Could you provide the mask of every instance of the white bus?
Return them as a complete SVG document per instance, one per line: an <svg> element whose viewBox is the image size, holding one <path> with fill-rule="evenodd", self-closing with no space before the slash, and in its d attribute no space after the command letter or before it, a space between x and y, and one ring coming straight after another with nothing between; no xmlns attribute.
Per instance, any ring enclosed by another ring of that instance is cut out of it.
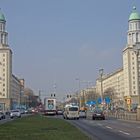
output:
<svg viewBox="0 0 140 140"><path fill-rule="evenodd" d="M66 119L79 119L79 106L73 105L67 105L64 107L63 118Z"/></svg>

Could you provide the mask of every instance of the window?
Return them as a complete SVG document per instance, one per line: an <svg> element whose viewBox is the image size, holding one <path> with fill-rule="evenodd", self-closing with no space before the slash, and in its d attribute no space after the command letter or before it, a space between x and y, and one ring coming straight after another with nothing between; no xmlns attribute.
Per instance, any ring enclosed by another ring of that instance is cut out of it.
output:
<svg viewBox="0 0 140 140"><path fill-rule="evenodd" d="M138 42L138 33L136 33L136 42Z"/></svg>

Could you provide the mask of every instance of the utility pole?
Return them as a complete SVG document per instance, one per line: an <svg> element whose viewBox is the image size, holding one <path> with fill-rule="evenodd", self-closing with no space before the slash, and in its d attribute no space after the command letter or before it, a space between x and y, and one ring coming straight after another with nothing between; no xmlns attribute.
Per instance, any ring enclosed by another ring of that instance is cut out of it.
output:
<svg viewBox="0 0 140 140"><path fill-rule="evenodd" d="M99 69L100 76L101 88L101 104L103 105L104 104L103 99L103 90L102 81L103 79L102 78L104 69Z"/></svg>
<svg viewBox="0 0 140 140"><path fill-rule="evenodd" d="M80 89L81 91L80 86L80 79L78 78L75 79L78 81L78 91L77 100L79 100L78 105L79 103L79 107L81 107L82 103L81 102L81 96L80 93L81 93Z"/></svg>

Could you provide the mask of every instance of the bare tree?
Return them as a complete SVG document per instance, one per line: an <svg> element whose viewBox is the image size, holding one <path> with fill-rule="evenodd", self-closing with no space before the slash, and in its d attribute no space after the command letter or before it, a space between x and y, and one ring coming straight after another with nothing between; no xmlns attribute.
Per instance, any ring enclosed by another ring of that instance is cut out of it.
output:
<svg viewBox="0 0 140 140"><path fill-rule="evenodd" d="M112 100L113 100L117 97L116 96L114 88L109 88L105 90L103 96L103 98L108 97Z"/></svg>

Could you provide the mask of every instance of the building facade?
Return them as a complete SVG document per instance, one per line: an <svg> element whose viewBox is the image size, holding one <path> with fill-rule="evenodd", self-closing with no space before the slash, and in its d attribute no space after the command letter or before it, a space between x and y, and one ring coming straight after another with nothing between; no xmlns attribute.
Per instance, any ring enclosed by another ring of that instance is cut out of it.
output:
<svg viewBox="0 0 140 140"><path fill-rule="evenodd" d="M11 105L11 90L12 74L12 52L10 48L9 49L8 40L8 33L6 31L6 21L4 16L2 12L0 12L0 108L9 109Z"/></svg>
<svg viewBox="0 0 140 140"><path fill-rule="evenodd" d="M129 97L131 99L131 103L134 104L138 104L139 100L140 84L140 49L140 16L138 12L137 12L135 7L133 7L133 10L131 14L130 15L128 22L129 25L127 35L127 42L126 46L123 51L123 62L124 80L124 94L125 98Z"/></svg>
<svg viewBox="0 0 140 140"><path fill-rule="evenodd" d="M0 10L0 110L7 110L14 109L20 105L21 103L22 98L24 98L24 95L23 97L22 93L24 90L24 81L23 79L19 79L14 75L12 73L12 51L9 47L8 42L8 34L6 31L6 21L3 13Z"/></svg>
<svg viewBox="0 0 140 140"><path fill-rule="evenodd" d="M104 100L105 96L109 96L114 104L115 106L119 106L123 107L125 106L124 97L124 82L123 69L120 69L112 73L105 75L103 75L102 79L100 78L99 77L96 81L96 93L97 93L101 96L102 96ZM102 94L104 95L101 95L101 87L103 92ZM102 87L101 84L101 80L102 82Z"/></svg>
<svg viewBox="0 0 140 140"><path fill-rule="evenodd" d="M100 94L101 96L101 92L103 89L103 93L105 96L106 92L113 92L113 96L115 93L115 97L114 101L116 102L116 105L119 105L119 102L122 101L121 103L121 107L124 107L129 109L139 104L140 102L140 14L137 12L135 7L133 7L133 10L129 17L128 24L127 38L127 42L126 46L123 51L123 68L112 73L107 75L103 75L102 80L99 77L96 81L96 92ZM102 87L101 84L101 80L102 82Z"/></svg>

